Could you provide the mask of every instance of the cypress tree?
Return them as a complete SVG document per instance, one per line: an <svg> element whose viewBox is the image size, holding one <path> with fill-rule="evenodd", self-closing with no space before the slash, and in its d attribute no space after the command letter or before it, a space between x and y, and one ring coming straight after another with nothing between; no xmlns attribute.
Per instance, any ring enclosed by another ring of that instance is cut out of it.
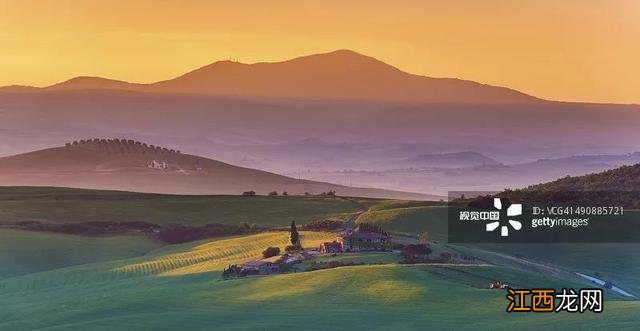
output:
<svg viewBox="0 0 640 331"><path fill-rule="evenodd" d="M297 230L297 228L295 224L295 221L292 221L291 225L290 234L290 240L292 245L297 246L299 245L299 234Z"/></svg>

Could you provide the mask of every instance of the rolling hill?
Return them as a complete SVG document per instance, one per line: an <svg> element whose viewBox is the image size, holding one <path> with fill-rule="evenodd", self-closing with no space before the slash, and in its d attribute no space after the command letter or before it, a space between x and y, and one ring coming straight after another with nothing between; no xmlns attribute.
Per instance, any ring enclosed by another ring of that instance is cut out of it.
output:
<svg viewBox="0 0 640 331"><path fill-rule="evenodd" d="M26 274L61 268L68 266L141 256L161 246L161 243L141 235L126 234L126 235L98 237L88 237L54 233L47 233L31 231L8 229L0 229L0 279L14 277Z"/></svg>
<svg viewBox="0 0 640 331"><path fill-rule="evenodd" d="M209 328L258 330L292 328L303 325L310 330L324 330L338 326L342 329L365 328L374 329L423 329L427 328L488 329L513 328L537 330L563 323L569 325L568 330L601 327L624 329L638 324L638 301L624 301L613 295L605 295L605 310L600 314L587 313L581 314L522 314L516 317L504 311L507 304L504 291L486 289L487 282L499 279L522 288L579 288L585 284L574 278L561 278L549 273L533 272L510 265L445 266L431 265L402 266L397 264L356 266L315 271L251 277L225 281L220 280L220 270L229 264L259 257L264 246L286 246L287 236L281 233L268 233L237 238L224 238L163 248L142 257L87 264L0 280L0 303L5 308L0 318L0 328L14 330L45 328L79 329L88 327L99 330L122 329L205 329ZM321 233L303 234L303 241L318 242L327 238Z"/></svg>
<svg viewBox="0 0 640 331"><path fill-rule="evenodd" d="M568 176L551 182L530 186L526 190L535 191L637 191L640 189L640 163L633 165L628 165L602 172L589 174L581 176L573 177Z"/></svg>
<svg viewBox="0 0 640 331"><path fill-rule="evenodd" d="M191 226L201 226L212 223L232 225L255 224L261 227L285 227L293 221L302 224L312 221L337 217L346 219L368 207L386 201L377 199L309 196L260 196L250 197L223 195L180 195L158 194L48 187L0 187L0 226L23 221L33 221L56 224L89 222L125 222L136 221L160 225L179 224Z"/></svg>
<svg viewBox="0 0 640 331"><path fill-rule="evenodd" d="M97 77L81 76L44 88L49 91L93 89L112 89L148 92L205 94L221 96L291 98L298 99L371 100L383 101L430 102L491 103L497 104L508 103L529 103L541 100L507 88L486 85L470 81L447 78L434 78L409 74L376 59L348 50L338 50L328 53L305 56L281 62L247 64L229 61L219 61L194 70L176 78L149 84L136 84Z"/></svg>
<svg viewBox="0 0 640 331"><path fill-rule="evenodd" d="M224 194L237 195L245 191L254 191L258 194L266 194L272 191L282 192L286 191L290 194L317 194L334 190L338 195L372 197L388 197L414 199L434 199L434 196L367 188L356 188L305 180L301 180L253 169L239 167L213 160L130 140L107 140L91 139L66 144L66 146L42 150L29 153L0 158L0 185L9 186L56 186L82 188L119 190L141 192L183 194Z"/></svg>

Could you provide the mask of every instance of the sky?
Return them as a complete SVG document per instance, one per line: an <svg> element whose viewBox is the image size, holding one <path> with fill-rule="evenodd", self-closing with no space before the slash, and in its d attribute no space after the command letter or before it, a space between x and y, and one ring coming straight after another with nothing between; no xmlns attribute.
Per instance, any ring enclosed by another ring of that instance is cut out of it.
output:
<svg viewBox="0 0 640 331"><path fill-rule="evenodd" d="M299 56L341 49L350 49L379 59L408 72L434 77L453 77L513 88L545 99L589 102L640 103L640 0L597 1L592 0L482 1L379 1L375 0L361 1L281 1L129 0L125 1L69 0L0 0L0 85L22 85L45 86L80 75L97 76L134 82L145 83L168 79L218 60L234 60L246 63L280 61Z"/></svg>

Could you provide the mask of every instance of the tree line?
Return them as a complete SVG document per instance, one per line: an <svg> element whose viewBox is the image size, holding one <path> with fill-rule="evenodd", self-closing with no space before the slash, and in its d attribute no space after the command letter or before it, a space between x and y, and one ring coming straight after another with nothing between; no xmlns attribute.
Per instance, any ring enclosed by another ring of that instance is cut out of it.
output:
<svg viewBox="0 0 640 331"><path fill-rule="evenodd" d="M134 152L147 153L181 154L181 150L176 150L144 143L139 141L128 139L122 139L114 138L116 139L93 138L91 139L76 140L65 144L65 147L87 147L85 146L95 147L109 152L132 153Z"/></svg>

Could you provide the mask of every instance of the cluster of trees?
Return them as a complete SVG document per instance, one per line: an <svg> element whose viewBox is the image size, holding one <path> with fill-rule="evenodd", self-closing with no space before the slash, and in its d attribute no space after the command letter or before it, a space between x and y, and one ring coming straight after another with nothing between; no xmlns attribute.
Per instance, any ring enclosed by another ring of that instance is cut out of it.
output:
<svg viewBox="0 0 640 331"><path fill-rule="evenodd" d="M19 223L10 224L11 227L16 228L33 231L40 231L60 233L89 236L96 236L110 234L118 234L130 232L153 232L160 228L158 225L137 221L124 222L110 221L98 221L74 223L64 223L60 224L50 223L44 223L36 221L24 221Z"/></svg>
<svg viewBox="0 0 640 331"><path fill-rule="evenodd" d="M404 263L412 264L413 263L421 263L426 262L427 258L432 252L431 248L424 244L410 244L403 247L401 254L404 259Z"/></svg>
<svg viewBox="0 0 640 331"><path fill-rule="evenodd" d="M181 154L180 150L169 149L162 147L151 145L137 141L128 139L108 139L92 138L94 139L78 140L65 144L66 147L72 147L87 146L96 147L107 152L120 153L150 153Z"/></svg>
<svg viewBox="0 0 640 331"><path fill-rule="evenodd" d="M431 256L432 252L431 248L425 244L411 244L404 246L401 245L401 254L404 259L400 262L404 264L427 263L446 263L450 262L453 258L452 254L448 252L443 252L436 256Z"/></svg>
<svg viewBox="0 0 640 331"><path fill-rule="evenodd" d="M385 231L380 226L372 224L366 223L360 223L357 228L358 232L371 233L376 233L381 234L386 236L390 235Z"/></svg>
<svg viewBox="0 0 640 331"><path fill-rule="evenodd" d="M564 191L530 190L526 189L524 190L507 190L495 195L487 195L465 200L458 199L452 203L464 203L471 207L486 210L493 210L493 197L500 197L504 199L503 204L509 205L512 202L524 202L531 205L550 206L619 206L630 209L636 209L640 208L640 189L637 191Z"/></svg>
<svg viewBox="0 0 640 331"><path fill-rule="evenodd" d="M267 194L270 196L278 196L278 192L276 191L272 191ZM287 191L283 191L282 194L282 196L288 196L288 192Z"/></svg>
<svg viewBox="0 0 640 331"><path fill-rule="evenodd" d="M246 276L240 265L234 264L233 265L229 265L228 267L223 269L223 271L222 275L223 279L238 278Z"/></svg>
<svg viewBox="0 0 640 331"><path fill-rule="evenodd" d="M344 228L346 222L342 220L334 219L325 219L321 220L317 220L309 222L302 226L302 230L317 231L331 231L339 229Z"/></svg>
<svg viewBox="0 0 640 331"><path fill-rule="evenodd" d="M569 176L550 182L531 186L523 189L513 190L507 190L495 195L488 195L469 199L461 198L453 201L453 203L465 203L470 206L485 209L493 208L493 197L501 197L513 201L542 205L573 206L620 206L631 209L640 208L640 164L625 166L599 173L575 177Z"/></svg>

